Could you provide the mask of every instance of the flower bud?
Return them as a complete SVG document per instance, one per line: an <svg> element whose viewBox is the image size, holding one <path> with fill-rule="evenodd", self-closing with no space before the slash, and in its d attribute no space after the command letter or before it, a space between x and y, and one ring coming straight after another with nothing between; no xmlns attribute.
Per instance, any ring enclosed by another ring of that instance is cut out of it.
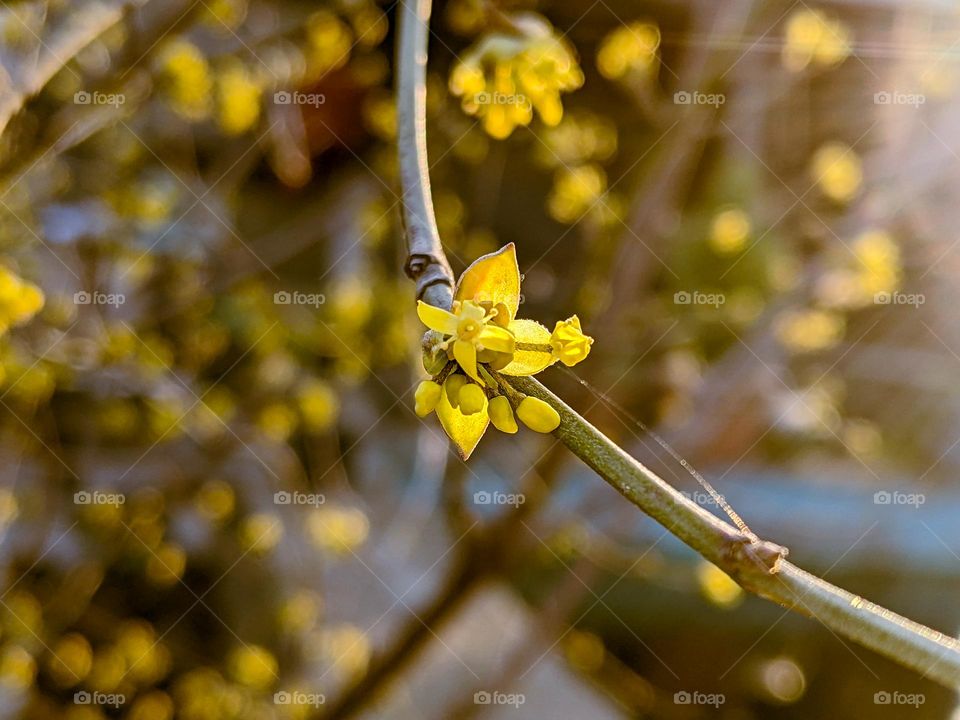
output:
<svg viewBox="0 0 960 720"><path fill-rule="evenodd" d="M465 415L472 415L483 410L486 399L483 389L480 386L470 383L463 386L459 392L459 408L461 413Z"/></svg>
<svg viewBox="0 0 960 720"><path fill-rule="evenodd" d="M545 402L536 398L527 396L523 399L517 409L517 415L526 426L535 431L543 433L550 433L560 425L560 417L556 410Z"/></svg>
<svg viewBox="0 0 960 720"><path fill-rule="evenodd" d="M415 411L418 416L425 417L434 411L440 399L442 390L441 386L437 383L430 380L425 380L420 383L415 392Z"/></svg>
<svg viewBox="0 0 960 720"><path fill-rule="evenodd" d="M443 386L448 401L451 406L455 408L459 407L459 393L466 383L466 376L458 374L453 374L448 377Z"/></svg>
<svg viewBox="0 0 960 720"><path fill-rule="evenodd" d="M554 330L550 338L550 342L554 355L565 365L569 367L574 365L586 358L590 351L593 339L582 332L579 317L574 315L566 320L557 322Z"/></svg>
<svg viewBox="0 0 960 720"><path fill-rule="evenodd" d="M490 418L494 426L502 432L512 434L517 432L518 428L510 402L505 396L498 396L490 400L488 412Z"/></svg>

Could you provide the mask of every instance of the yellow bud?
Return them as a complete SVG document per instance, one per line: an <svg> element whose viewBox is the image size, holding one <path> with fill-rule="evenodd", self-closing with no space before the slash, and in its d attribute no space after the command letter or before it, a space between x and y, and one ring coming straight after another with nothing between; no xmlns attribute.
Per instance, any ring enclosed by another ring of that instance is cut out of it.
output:
<svg viewBox="0 0 960 720"><path fill-rule="evenodd" d="M517 415L525 425L536 432L549 433L556 429L560 423L560 417L556 410L542 400L528 396L523 399L517 409Z"/></svg>
<svg viewBox="0 0 960 720"><path fill-rule="evenodd" d="M454 374L449 376L445 382L443 387L450 405L456 409L459 405L459 393L466 383L466 376L458 374Z"/></svg>
<svg viewBox="0 0 960 720"><path fill-rule="evenodd" d="M551 346L554 354L563 364L569 367L574 365L585 359L590 351L593 339L582 332L579 318L574 315L566 320L557 322L550 339Z"/></svg>
<svg viewBox="0 0 960 720"><path fill-rule="evenodd" d="M518 428L509 400L504 396L497 396L490 401L488 413L493 425L502 432L512 434L517 432Z"/></svg>
<svg viewBox="0 0 960 720"><path fill-rule="evenodd" d="M419 417L425 417L434 411L440 399L442 390L441 386L437 383L429 380L425 380L418 385L415 394L415 411Z"/></svg>
<svg viewBox="0 0 960 720"><path fill-rule="evenodd" d="M470 383L463 386L459 392L459 408L461 413L465 415L472 415L482 410L486 398L483 390L478 385Z"/></svg>

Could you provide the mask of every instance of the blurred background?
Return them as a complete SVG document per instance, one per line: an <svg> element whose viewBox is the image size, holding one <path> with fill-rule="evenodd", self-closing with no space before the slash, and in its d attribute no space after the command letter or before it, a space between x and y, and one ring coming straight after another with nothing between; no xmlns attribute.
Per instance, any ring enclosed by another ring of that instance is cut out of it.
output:
<svg viewBox="0 0 960 720"><path fill-rule="evenodd" d="M630 505L549 436L488 434L467 465L449 448L436 419L414 416L412 391L422 376L412 284L403 276L392 91L397 2L269 0L7 0L0 11L0 564L0 717L33 719L448 718L958 718L956 695L840 638L819 623L749 596ZM636 423L649 424L710 479L759 535L788 546L797 565L951 635L960 621L960 489L960 353L958 239L960 13L952 2L685 0L681 2L452 0L435 3L429 60L428 142L438 226L457 274L478 255L515 241L524 278L522 315L548 322L577 312L596 345L577 373L553 368L540 379L641 460L711 511L714 502Z"/></svg>

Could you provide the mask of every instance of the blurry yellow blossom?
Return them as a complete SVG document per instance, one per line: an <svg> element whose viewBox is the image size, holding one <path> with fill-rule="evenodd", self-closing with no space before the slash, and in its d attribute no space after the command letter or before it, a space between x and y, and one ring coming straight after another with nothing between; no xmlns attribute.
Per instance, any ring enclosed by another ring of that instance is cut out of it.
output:
<svg viewBox="0 0 960 720"><path fill-rule="evenodd" d="M383 140L391 140L396 137L397 119L395 102L391 94L372 92L364 100L362 108L364 123L367 129L376 136Z"/></svg>
<svg viewBox="0 0 960 720"><path fill-rule="evenodd" d="M319 655L334 671L343 676L350 677L361 675L366 672L372 653L372 648L369 640L359 627L345 624L322 630L319 634L317 651Z"/></svg>
<svg viewBox="0 0 960 720"><path fill-rule="evenodd" d="M339 410L339 400L337 395L327 383L316 379L312 379L303 383L297 392L297 401L304 424L307 430L311 432L321 432L329 429L336 420Z"/></svg>
<svg viewBox="0 0 960 720"><path fill-rule="evenodd" d="M5 267L0 264L0 332L6 331L9 327L26 323L36 315L43 307L45 300L44 295L40 288L24 280Z"/></svg>
<svg viewBox="0 0 960 720"><path fill-rule="evenodd" d="M839 20L831 19L819 10L813 10L805 7L794 12L787 21L786 34L782 54L783 65L790 71L799 72L805 68L812 62L823 67L832 67L842 62L851 53L849 31Z"/></svg>
<svg viewBox="0 0 960 720"><path fill-rule="evenodd" d="M587 164L573 168L561 168L556 173L553 186L547 200L547 208L551 216L559 222L573 223L596 204L606 188L607 178L602 168L594 164Z"/></svg>
<svg viewBox="0 0 960 720"><path fill-rule="evenodd" d="M175 39L167 43L160 54L162 72L173 108L186 119L196 121L205 119L210 114L213 85L213 80L207 60L196 46L184 39Z"/></svg>
<svg viewBox="0 0 960 720"><path fill-rule="evenodd" d="M166 645L159 641L155 629L147 621L131 620L123 624L118 633L116 646L128 668L126 675L132 679L145 684L156 682L167 674L171 664L171 655Z"/></svg>
<svg viewBox="0 0 960 720"><path fill-rule="evenodd" d="M711 223L709 241L711 248L719 254L731 254L742 251L751 232L751 225L749 217L740 208L730 208L715 215Z"/></svg>
<svg viewBox="0 0 960 720"><path fill-rule="evenodd" d="M486 15L481 0L452 0L444 5L444 16L446 23L455 33L466 36L474 34L479 31L485 21Z"/></svg>
<svg viewBox="0 0 960 720"><path fill-rule="evenodd" d="M797 352L810 352L822 350L831 347L840 341L846 328L842 314L821 310L809 309L787 311L778 318L776 325L776 333L781 343L791 350Z"/></svg>
<svg viewBox="0 0 960 720"><path fill-rule="evenodd" d="M604 37L598 50L596 63L601 75L609 79L618 79L635 72L648 74L655 68L660 40L660 32L658 26L649 22L637 21L617 28Z"/></svg>
<svg viewBox="0 0 960 720"><path fill-rule="evenodd" d="M307 520L307 529L311 539L317 546L331 551L345 553L353 551L366 541L369 531L369 521L365 513L358 508L342 506L330 505L312 511Z"/></svg>
<svg viewBox="0 0 960 720"><path fill-rule="evenodd" d="M362 47L371 48L381 43L385 37L389 28L387 16L370 0L361 3L350 13L349 18L356 37L356 44Z"/></svg>
<svg viewBox="0 0 960 720"><path fill-rule="evenodd" d="M261 101L263 86L260 80L239 61L230 60L218 76L218 119L221 129L228 135L238 135L248 131L255 126L260 117Z"/></svg>
<svg viewBox="0 0 960 720"><path fill-rule="evenodd" d="M556 126L564 115L559 94L579 88L583 82L583 74L576 60L573 48L568 42L554 34L553 29L542 17L532 14L515 15L515 25L523 30L524 35L489 34L468 50L454 68L449 79L450 92L461 98L461 105L465 112L482 118L484 129L493 137L501 139L508 137L516 127L531 123L534 108L547 126Z"/></svg>
<svg viewBox="0 0 960 720"><path fill-rule="evenodd" d="M181 578L186 566L186 554L182 548L173 544L165 544L149 555L147 562L147 574L149 581L158 586L166 586L174 584Z"/></svg>
<svg viewBox="0 0 960 720"><path fill-rule="evenodd" d="M221 480L210 480L202 485L197 494L196 501L197 508L206 517L216 522L220 522L231 516L234 510L235 504L234 492L230 484Z"/></svg>
<svg viewBox="0 0 960 720"><path fill-rule="evenodd" d="M701 561L696 570L696 576L702 593L713 604L723 607L733 607L739 604L744 599L744 592L738 584L719 568L710 562Z"/></svg>
<svg viewBox="0 0 960 720"><path fill-rule="evenodd" d="M542 164L548 167L579 165L592 160L606 161L616 153L618 142L617 130L615 125L608 117L587 111L578 110L566 114L559 125L545 129L542 133L543 144L536 146L537 159Z"/></svg>
<svg viewBox="0 0 960 720"><path fill-rule="evenodd" d="M70 687L82 681L90 671L92 663L92 649L86 638L78 633L69 633L56 642L51 649L51 653L47 661L47 667L51 676L60 687Z"/></svg>
<svg viewBox="0 0 960 720"><path fill-rule="evenodd" d="M257 425L268 437L276 442L285 442L296 429L299 419L295 410L282 402L276 402L268 405L259 412L257 420Z"/></svg>
<svg viewBox="0 0 960 720"><path fill-rule="evenodd" d="M109 693L115 690L127 674L127 664L121 651L115 647L98 649L94 654L90 672L85 680L85 686L93 690Z"/></svg>
<svg viewBox="0 0 960 720"><path fill-rule="evenodd" d="M217 30L228 31L236 28L243 22L247 12L247 0L203 0L204 19L208 25Z"/></svg>
<svg viewBox="0 0 960 720"><path fill-rule="evenodd" d="M29 592L14 591L5 597L3 606L0 610L0 615L3 619L3 625L4 635L8 634L18 637L36 637L42 632L43 622L42 609L38 600Z"/></svg>
<svg viewBox="0 0 960 720"><path fill-rule="evenodd" d="M603 641L596 634L584 631L572 630L565 641L565 655L572 666L585 673L594 673L600 670L603 664L606 653Z"/></svg>
<svg viewBox="0 0 960 720"><path fill-rule="evenodd" d="M244 685L258 689L265 689L271 686L277 678L278 670L278 664L276 658L265 648L254 645L248 645L236 649L231 653L228 662L231 676L238 682Z"/></svg>
<svg viewBox="0 0 960 720"><path fill-rule="evenodd" d="M241 543L251 551L260 554L270 551L278 544L282 537L284 528L281 519L275 515L266 513L255 513L246 518L241 527L240 536Z"/></svg>
<svg viewBox="0 0 960 720"><path fill-rule="evenodd" d="M902 269L899 248L891 236L885 232L877 230L869 230L858 236L850 246L836 252L836 266L826 271L818 281L816 289L820 302L828 307L845 308L858 308L877 302L878 295L890 294L899 288Z"/></svg>
<svg viewBox="0 0 960 720"><path fill-rule="evenodd" d="M314 13L308 18L306 26L308 40L310 47L308 60L311 75L320 75L343 66L349 58L353 38L349 27L330 11L323 9Z"/></svg>
<svg viewBox="0 0 960 720"><path fill-rule="evenodd" d="M158 689L139 696L133 702L129 710L125 716L126 720L172 720L174 713L174 705L170 696Z"/></svg>
<svg viewBox="0 0 960 720"><path fill-rule="evenodd" d="M297 634L307 631L314 626L319 616L322 600L317 594L309 591L301 591L287 598L281 607L278 618L280 626L288 633Z"/></svg>
<svg viewBox="0 0 960 720"><path fill-rule="evenodd" d="M36 664L34 658L22 647L18 645L4 645L0 651L0 686L17 689L23 689L32 686L36 672Z"/></svg>
<svg viewBox="0 0 960 720"><path fill-rule="evenodd" d="M862 183L862 171L860 159L851 147L841 142L830 142L820 147L814 155L810 170L811 176L826 196L839 203L846 203L856 195Z"/></svg>

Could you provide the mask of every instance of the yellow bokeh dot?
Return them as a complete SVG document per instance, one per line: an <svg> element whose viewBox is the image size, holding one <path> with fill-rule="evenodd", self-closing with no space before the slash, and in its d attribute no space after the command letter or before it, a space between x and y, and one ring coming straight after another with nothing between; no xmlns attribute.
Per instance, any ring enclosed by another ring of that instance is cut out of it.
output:
<svg viewBox="0 0 960 720"><path fill-rule="evenodd" d="M594 633L573 630L569 635L565 644L565 655L572 666L585 673L594 673L600 670L603 664L605 656L605 647L603 641Z"/></svg>
<svg viewBox="0 0 960 720"><path fill-rule="evenodd" d="M751 232L751 225L749 217L741 209L731 208L718 213L713 219L711 223L709 241L712 248L719 254L732 254L741 251L744 247Z"/></svg>
<svg viewBox="0 0 960 720"><path fill-rule="evenodd" d="M176 544L164 544L148 557L146 570L148 579L151 583L163 587L169 586L175 583L181 578L186 567L187 558L184 550Z"/></svg>
<svg viewBox="0 0 960 720"><path fill-rule="evenodd" d="M328 383L315 379L311 379L303 383L297 394L297 401L304 424L307 430L311 432L321 432L330 428L336 420L339 412L339 398Z"/></svg>
<svg viewBox="0 0 960 720"><path fill-rule="evenodd" d="M207 60L196 46L184 39L177 39L167 42L160 54L160 63L171 103L175 111L185 118L194 121L205 119L210 114L213 91L213 78Z"/></svg>
<svg viewBox="0 0 960 720"><path fill-rule="evenodd" d="M860 159L851 147L841 142L831 142L822 146L815 152L810 169L811 176L826 196L839 203L846 203L855 197L859 190L862 182L862 168Z"/></svg>
<svg viewBox="0 0 960 720"><path fill-rule="evenodd" d="M127 720L172 720L174 713L174 704L170 696L160 690L154 690L138 697L134 700L126 716Z"/></svg>
<svg viewBox="0 0 960 720"><path fill-rule="evenodd" d="M229 483L221 480L212 480L203 484L197 493L196 502L197 508L204 516L213 521L220 522L230 517L233 513L235 506L235 494Z"/></svg>
<svg viewBox="0 0 960 720"><path fill-rule="evenodd" d="M596 65L601 74L608 79L618 79L637 71L648 73L655 67L660 40L660 29L653 23L640 21L619 27L608 34L601 43L597 55Z"/></svg>
<svg viewBox="0 0 960 720"><path fill-rule="evenodd" d="M270 687L277 678L278 670L278 664L276 658L265 648L254 645L248 645L234 650L228 660L228 666L232 677L238 682L249 687L261 689Z"/></svg>
<svg viewBox="0 0 960 720"><path fill-rule="evenodd" d="M267 513L256 513L245 519L240 530L240 540L244 547L255 553L266 553L275 548L283 536L283 524L278 516Z"/></svg>
<svg viewBox="0 0 960 720"><path fill-rule="evenodd" d="M316 622L322 605L322 599L315 593L307 591L302 591L294 594L285 601L279 611L279 623L284 630L291 634L301 633L312 628Z"/></svg>
<svg viewBox="0 0 960 720"><path fill-rule="evenodd" d="M51 649L51 654L47 661L47 669L56 684L62 687L70 687L82 681L89 674L92 664L93 655L91 646L85 637L77 633L70 633L62 637Z"/></svg>
<svg viewBox="0 0 960 720"><path fill-rule="evenodd" d="M353 625L345 624L324 629L316 635L314 649L330 668L342 676L355 677L364 674L367 670L372 653L372 649L369 639L361 629Z"/></svg>
<svg viewBox="0 0 960 720"><path fill-rule="evenodd" d="M30 687L33 683L36 673L36 664L32 655L20 645L5 645L0 652L0 684L8 688L23 689Z"/></svg>
<svg viewBox="0 0 960 720"><path fill-rule="evenodd" d="M834 312L812 309L787 311L780 316L776 323L776 334L782 344L794 352L812 352L826 349L833 346L842 339L845 329L845 322L842 315Z"/></svg>
<svg viewBox="0 0 960 720"><path fill-rule="evenodd" d="M260 117L263 83L240 62L235 60L228 63L218 76L218 122L226 135L239 135L253 128L257 123Z"/></svg>
<svg viewBox="0 0 960 720"><path fill-rule="evenodd" d="M733 607L741 603L745 594L740 586L722 570L711 563L704 561L697 566L696 575L701 592L710 602L721 607Z"/></svg>
<svg viewBox="0 0 960 720"><path fill-rule="evenodd" d="M297 427L299 419L295 410L284 403L276 402L268 405L261 409L257 419L257 425L268 437L276 442L285 442Z"/></svg>
<svg viewBox="0 0 960 720"><path fill-rule="evenodd" d="M357 508L331 505L312 511L307 520L307 529L312 540L319 547L336 552L351 552L361 545L367 538L369 531L369 521L365 513Z"/></svg>
<svg viewBox="0 0 960 720"><path fill-rule="evenodd" d="M572 223L597 204L607 185L607 178L602 168L594 164L587 164L574 168L561 168L556 173L553 187L547 200L547 208L551 216L559 222Z"/></svg>

